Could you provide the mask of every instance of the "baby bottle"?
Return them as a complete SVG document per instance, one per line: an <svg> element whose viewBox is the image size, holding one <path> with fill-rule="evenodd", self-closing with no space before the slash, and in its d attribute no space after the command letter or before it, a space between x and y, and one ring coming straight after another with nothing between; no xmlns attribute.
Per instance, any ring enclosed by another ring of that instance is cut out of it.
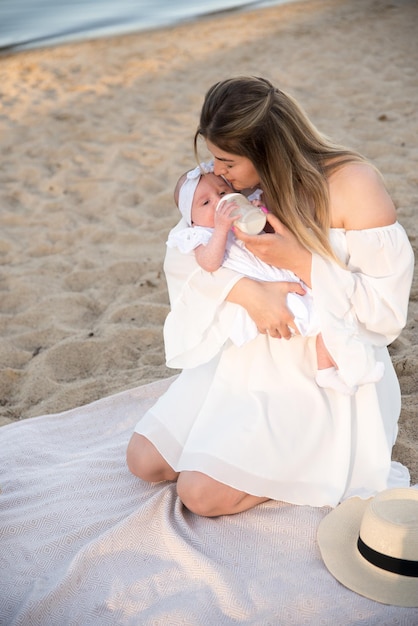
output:
<svg viewBox="0 0 418 626"><path fill-rule="evenodd" d="M237 193L232 193L224 195L218 203L217 208L225 201L233 201L239 206L231 212L231 216L240 215L239 219L234 222L240 230L251 235L259 234L263 229L266 223L266 217L263 211L259 208L251 204L243 194Z"/></svg>

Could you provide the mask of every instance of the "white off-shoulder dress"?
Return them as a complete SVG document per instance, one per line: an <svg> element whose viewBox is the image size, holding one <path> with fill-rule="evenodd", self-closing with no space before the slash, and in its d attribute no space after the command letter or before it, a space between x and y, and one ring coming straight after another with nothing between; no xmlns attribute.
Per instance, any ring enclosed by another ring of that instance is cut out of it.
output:
<svg viewBox="0 0 418 626"><path fill-rule="evenodd" d="M356 379L360 371L368 371L367 353L385 364L385 376L377 383L362 385L354 396L349 396L318 387L315 381L316 365L315 338L296 336L287 341L261 334L239 348L230 339L238 305L225 302L225 297L241 276L225 267L211 274L203 271L197 264L193 253L185 255L174 249L167 249L165 265L171 308L164 327L167 365L183 370L166 392L138 423L135 430L149 439L175 471L194 470L202 472L221 482L248 493L301 505L333 506L350 496L368 497L386 488L409 485L409 472L403 465L391 461L392 448L396 440L400 410L400 388L387 348L405 326L414 260L412 249L402 225L396 223L390 226L360 231L331 230L331 242L347 269L314 253L312 267L312 290L325 343L337 362L341 354L346 378ZM357 350L347 359L353 337L367 346L364 359L359 360ZM181 221L176 228L185 228Z"/></svg>

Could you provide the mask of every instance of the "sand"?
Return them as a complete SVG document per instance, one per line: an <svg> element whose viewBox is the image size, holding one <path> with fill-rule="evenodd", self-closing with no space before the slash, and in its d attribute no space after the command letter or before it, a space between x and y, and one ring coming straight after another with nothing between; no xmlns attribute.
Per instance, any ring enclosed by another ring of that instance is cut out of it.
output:
<svg viewBox="0 0 418 626"><path fill-rule="evenodd" d="M313 0L237 14L227 13L166 29L6 55L0 59L0 131L2 154L0 197L0 424L75 407L108 395L175 374L165 366L162 329L168 310L168 299L162 266L167 232L179 218L171 196L178 174L194 164L192 139L206 88L219 79L238 74L263 75L298 98L317 126L325 133L367 155L382 171L412 244L416 249L418 182L418 38L418 4L413 0ZM417 365L417 313L418 281L414 279L407 327L390 348L401 385L403 402L399 436L393 456L410 467L413 481L418 481Z"/></svg>

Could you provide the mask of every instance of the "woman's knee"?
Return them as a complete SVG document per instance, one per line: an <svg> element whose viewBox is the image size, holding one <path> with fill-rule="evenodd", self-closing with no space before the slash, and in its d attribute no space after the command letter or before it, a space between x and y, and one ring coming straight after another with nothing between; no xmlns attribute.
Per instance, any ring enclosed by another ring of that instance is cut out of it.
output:
<svg viewBox="0 0 418 626"><path fill-rule="evenodd" d="M220 515L222 495L219 491L221 484L204 474L196 471L185 471L180 473L177 483L177 493L184 506L192 512L198 515L208 517Z"/></svg>
<svg viewBox="0 0 418 626"><path fill-rule="evenodd" d="M126 457L128 467L132 474L148 482L158 482L164 480L175 480L177 476L176 472L172 469L150 441L142 435L135 433L132 436L128 445Z"/></svg>
<svg viewBox="0 0 418 626"><path fill-rule="evenodd" d="M126 455L127 465L132 474L142 478L144 473L144 469L146 469L146 460L149 455L148 448L149 441L141 435L134 433L129 442Z"/></svg>

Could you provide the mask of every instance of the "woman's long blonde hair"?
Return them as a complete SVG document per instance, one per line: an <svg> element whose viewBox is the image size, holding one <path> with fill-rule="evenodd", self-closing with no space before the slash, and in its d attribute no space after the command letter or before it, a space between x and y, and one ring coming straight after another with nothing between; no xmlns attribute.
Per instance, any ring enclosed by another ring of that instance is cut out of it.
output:
<svg viewBox="0 0 418 626"><path fill-rule="evenodd" d="M289 229L304 246L324 256L336 258L329 241L330 216L328 186L328 179L332 172L348 162L365 161L364 157L355 152L334 144L320 134L294 99L275 87L266 79L255 77L235 77L216 83L207 92L201 112L200 121L194 140L195 152L198 158L198 140L201 136L225 152L249 158L257 171L267 206Z"/></svg>

